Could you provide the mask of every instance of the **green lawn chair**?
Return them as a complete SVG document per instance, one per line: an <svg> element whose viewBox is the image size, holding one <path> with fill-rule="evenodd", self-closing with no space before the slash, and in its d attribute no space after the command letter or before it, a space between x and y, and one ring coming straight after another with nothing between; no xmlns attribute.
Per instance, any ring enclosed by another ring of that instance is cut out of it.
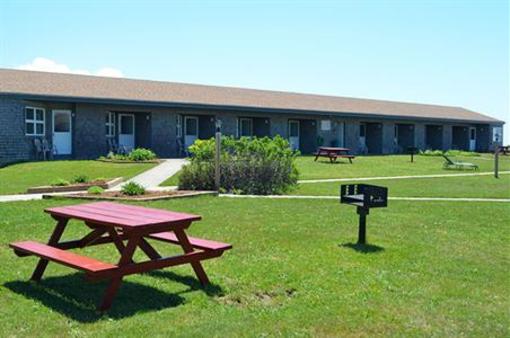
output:
<svg viewBox="0 0 510 338"><path fill-rule="evenodd" d="M449 158L444 154L441 156L447 161L443 163L443 168L446 169L460 169L458 170L469 169L477 170L479 169L478 165L472 163L466 162L454 161Z"/></svg>

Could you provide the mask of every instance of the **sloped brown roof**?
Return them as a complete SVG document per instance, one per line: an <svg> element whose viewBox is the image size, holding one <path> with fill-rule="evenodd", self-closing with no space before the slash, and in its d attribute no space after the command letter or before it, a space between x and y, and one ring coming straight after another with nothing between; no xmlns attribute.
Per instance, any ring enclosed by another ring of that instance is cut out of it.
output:
<svg viewBox="0 0 510 338"><path fill-rule="evenodd" d="M157 103L166 104L182 104L264 109L271 109L291 111L305 111L330 114L353 114L390 117L458 120L478 122L503 122L496 119L459 107L455 107L375 100L285 92L190 84L81 75L4 69L0 69L0 94L17 94L66 98L75 98Z"/></svg>

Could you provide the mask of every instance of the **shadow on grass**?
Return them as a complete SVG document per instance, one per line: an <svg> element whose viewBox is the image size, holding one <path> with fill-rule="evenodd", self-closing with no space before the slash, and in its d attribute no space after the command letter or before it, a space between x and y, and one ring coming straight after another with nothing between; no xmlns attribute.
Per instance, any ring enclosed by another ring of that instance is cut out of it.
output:
<svg viewBox="0 0 510 338"><path fill-rule="evenodd" d="M320 160L320 159L314 162L319 164L336 165L340 165L349 164L351 163L347 160L348 161L339 160L332 162L328 160Z"/></svg>
<svg viewBox="0 0 510 338"><path fill-rule="evenodd" d="M149 275L153 277L172 280L173 281L189 286L189 289L184 291L176 294L185 293L195 291L201 291L205 293L211 297L219 297L224 296L224 292L220 286L210 283L206 287L202 286L198 279L193 276L185 276L179 275L171 271L165 270L155 270L147 273Z"/></svg>
<svg viewBox="0 0 510 338"><path fill-rule="evenodd" d="M125 278L114 300L112 307L104 314L97 311L96 307L101 300L108 284L108 280L96 283L89 283L84 280L84 274L76 273L71 275L45 278L39 283L28 281L14 281L5 283L4 286L14 292L41 303L45 306L70 318L84 323L97 321L104 318L119 319L132 316L138 313L159 310L178 306L184 303L184 298L177 294L164 292L155 288L141 284L131 282ZM190 285L188 292L201 289L200 282L192 282L192 277L183 277L170 272L153 272L149 274L156 276L160 275L174 281ZM204 291L208 294L222 294L221 288L210 284Z"/></svg>
<svg viewBox="0 0 510 338"><path fill-rule="evenodd" d="M384 248L379 246L370 244L350 243L345 243L343 244L338 245L340 246L349 248L359 252L366 253L377 253L385 250L384 249Z"/></svg>

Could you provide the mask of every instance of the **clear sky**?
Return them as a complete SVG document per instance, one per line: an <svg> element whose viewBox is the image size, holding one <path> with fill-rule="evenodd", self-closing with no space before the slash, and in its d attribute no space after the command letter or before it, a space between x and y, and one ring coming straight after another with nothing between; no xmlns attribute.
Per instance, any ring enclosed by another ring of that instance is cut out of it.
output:
<svg viewBox="0 0 510 338"><path fill-rule="evenodd" d="M460 106L505 120L505 144L510 142L509 109L510 104L509 5L508 0L452 1L439 0L375 1L111 1L28 1L0 0L0 68L45 69L171 81L234 86Z"/></svg>

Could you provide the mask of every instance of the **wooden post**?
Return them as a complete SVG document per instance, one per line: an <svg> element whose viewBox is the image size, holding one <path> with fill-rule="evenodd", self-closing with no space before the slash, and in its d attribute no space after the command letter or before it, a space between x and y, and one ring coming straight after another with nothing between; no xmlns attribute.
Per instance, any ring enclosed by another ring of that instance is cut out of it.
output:
<svg viewBox="0 0 510 338"><path fill-rule="evenodd" d="M220 183L221 175L220 169L221 151L221 121L217 119L216 123L215 144L215 186L217 191L219 191L221 182Z"/></svg>
<svg viewBox="0 0 510 338"><path fill-rule="evenodd" d="M499 145L496 144L496 146L494 158L494 176L495 178L499 178L499 153L500 149Z"/></svg>

